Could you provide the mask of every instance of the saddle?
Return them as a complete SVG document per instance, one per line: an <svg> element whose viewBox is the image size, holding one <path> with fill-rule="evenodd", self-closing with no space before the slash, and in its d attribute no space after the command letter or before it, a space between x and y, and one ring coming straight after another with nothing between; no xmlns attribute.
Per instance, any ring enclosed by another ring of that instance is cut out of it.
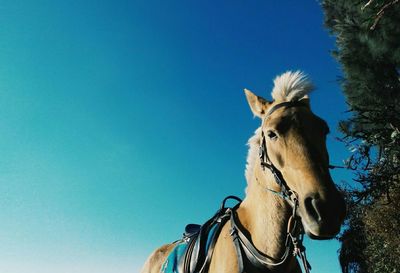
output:
<svg viewBox="0 0 400 273"><path fill-rule="evenodd" d="M310 273L311 267L307 260L305 253L305 248L302 243L304 234L304 231L299 218L296 214L298 203L297 195L294 194L295 197L281 195L284 199L288 198L287 202L293 202L293 211L288 223L284 254L278 259L273 259L258 251L251 241L246 235L238 220L236 211L242 200L234 196L229 196L224 199L219 210L215 213L216 214L202 225L192 224L187 225L183 234L183 238L175 242L175 246L164 263L161 268L161 273L207 273L209 268L215 245L222 229L226 222L230 220L231 226L230 233L236 250L239 272L245 272L244 269L245 262L257 268L265 268L265 266L279 266L285 263L291 252L300 259L306 273ZM239 202L234 208L225 207L225 204L228 199L233 199Z"/></svg>
<svg viewBox="0 0 400 273"><path fill-rule="evenodd" d="M178 241L178 243L175 249L162 267L162 272L169 273L207 273L216 242L221 231L224 225L230 218L231 211L236 209L239 206L241 199L235 196L228 196L223 201L220 208L213 217L212 217L202 225L194 224L188 224L185 228L182 239ZM225 204L228 199L233 199L239 202L235 207L231 208L225 207Z"/></svg>

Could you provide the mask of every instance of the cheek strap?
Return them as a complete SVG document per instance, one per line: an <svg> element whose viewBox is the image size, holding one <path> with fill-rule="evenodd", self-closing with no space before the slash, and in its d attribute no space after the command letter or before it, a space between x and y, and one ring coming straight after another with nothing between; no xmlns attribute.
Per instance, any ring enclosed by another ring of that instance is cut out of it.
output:
<svg viewBox="0 0 400 273"><path fill-rule="evenodd" d="M278 195L284 199L292 206L294 205L292 198L291 199L292 192L288 186L282 174L273 164L269 158L267 151L265 136L262 130L261 135L261 143L259 151L259 156L261 164L262 170L263 168L264 172L266 167L273 175L275 181L280 188L280 192L275 191L271 189L267 188L268 191L270 191L275 194Z"/></svg>

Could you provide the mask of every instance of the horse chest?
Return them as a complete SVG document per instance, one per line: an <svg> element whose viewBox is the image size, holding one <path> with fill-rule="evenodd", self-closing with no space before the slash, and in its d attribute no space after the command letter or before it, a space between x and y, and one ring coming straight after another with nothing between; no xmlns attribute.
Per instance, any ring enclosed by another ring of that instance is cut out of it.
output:
<svg viewBox="0 0 400 273"><path fill-rule="evenodd" d="M230 233L230 224L228 221L223 228L219 237L216 244L213 256L211 261L209 273L219 273L223 272L236 273L241 273L239 271L237 257L235 248ZM245 260L244 273L302 273L301 269L296 259L293 257L284 268L280 267L276 267L273 269L265 268L261 269L256 267L250 263Z"/></svg>

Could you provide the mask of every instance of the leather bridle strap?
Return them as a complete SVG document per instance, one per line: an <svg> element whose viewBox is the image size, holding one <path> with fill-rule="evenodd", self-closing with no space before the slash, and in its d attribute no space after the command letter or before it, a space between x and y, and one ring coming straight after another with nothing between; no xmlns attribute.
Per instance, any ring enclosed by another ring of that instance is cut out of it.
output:
<svg viewBox="0 0 400 273"><path fill-rule="evenodd" d="M261 142L259 151L259 155L261 163L261 165L264 171L266 167L270 170L274 177L275 182L277 183L281 190L281 192L279 193L275 191L268 189L270 191L275 193L279 195L290 203L290 198L288 198L290 195L290 190L280 171L275 167L269 158L267 148L265 137L263 130L263 126L267 118L272 115L275 111L283 107L287 108L296 107L307 107L307 104L300 101L287 101L289 102L284 102L274 105L267 113L264 118L262 122L261 129Z"/></svg>
<svg viewBox="0 0 400 273"><path fill-rule="evenodd" d="M288 108L295 107L307 107L307 104L303 103L305 102L297 101L286 101L288 102L283 102L275 105L271 108L268 111L264 118L265 119L271 115L274 112L278 109L284 107Z"/></svg>
<svg viewBox="0 0 400 273"><path fill-rule="evenodd" d="M279 194L283 198L290 202L289 195L290 195L290 191L288 186L281 173L273 164L270 160L268 156L265 138L263 131L262 130L261 135L262 137L259 151L259 155L261 163L262 169L265 170L265 168L269 169L270 171L273 175L275 182L277 183L281 190ZM272 190L268 189L268 190L273 192L275 193L279 193Z"/></svg>

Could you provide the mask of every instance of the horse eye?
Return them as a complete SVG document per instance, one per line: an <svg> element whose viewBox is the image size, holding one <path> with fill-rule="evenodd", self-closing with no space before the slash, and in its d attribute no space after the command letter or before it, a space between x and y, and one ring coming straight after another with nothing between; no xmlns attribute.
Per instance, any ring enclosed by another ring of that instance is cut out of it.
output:
<svg viewBox="0 0 400 273"><path fill-rule="evenodd" d="M276 140L278 137L276 133L270 130L268 130L267 133L268 138L272 140Z"/></svg>

